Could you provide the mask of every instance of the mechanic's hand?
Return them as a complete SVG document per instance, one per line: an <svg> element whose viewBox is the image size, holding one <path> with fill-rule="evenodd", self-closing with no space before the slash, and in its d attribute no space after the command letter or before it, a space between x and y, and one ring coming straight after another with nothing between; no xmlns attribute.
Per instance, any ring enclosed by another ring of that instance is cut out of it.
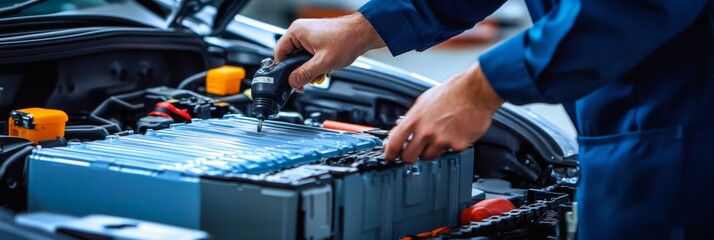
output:
<svg viewBox="0 0 714 240"><path fill-rule="evenodd" d="M484 134L492 122L492 116L504 101L494 91L486 79L478 64L474 64L466 70L456 75L441 85L432 88L422 94L399 125L392 130L385 147L385 159L393 160L398 156L407 163L412 164L419 158L426 160L437 158L446 150L463 151Z"/></svg>
<svg viewBox="0 0 714 240"><path fill-rule="evenodd" d="M293 22L283 37L279 40L274 53L274 59L278 62L300 49L304 49L314 55L312 59L296 70L290 75L289 82L291 86L301 92L304 86L314 79L335 69L345 67L355 61L357 57L369 50L386 46L381 38L366 18L360 13L355 13L344 17L329 19L300 19Z"/></svg>

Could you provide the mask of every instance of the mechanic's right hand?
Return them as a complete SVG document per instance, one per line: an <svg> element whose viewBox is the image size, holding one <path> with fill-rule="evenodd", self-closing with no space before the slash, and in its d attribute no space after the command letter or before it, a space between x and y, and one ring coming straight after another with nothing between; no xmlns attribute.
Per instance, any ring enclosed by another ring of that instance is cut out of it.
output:
<svg viewBox="0 0 714 240"><path fill-rule="evenodd" d="M290 75L289 82L291 86L301 92L304 86L314 79L335 69L345 67L355 61L357 57L369 50L386 46L381 38L366 18L359 12L344 17L329 19L299 19L293 22L285 34L278 42L274 54L274 59L278 62L300 49L304 49L314 55L312 59L297 69Z"/></svg>

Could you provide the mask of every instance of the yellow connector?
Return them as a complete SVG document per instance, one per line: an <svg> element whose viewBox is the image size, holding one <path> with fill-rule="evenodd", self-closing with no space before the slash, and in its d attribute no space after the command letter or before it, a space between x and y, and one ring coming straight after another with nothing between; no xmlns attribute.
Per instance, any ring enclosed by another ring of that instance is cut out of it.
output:
<svg viewBox="0 0 714 240"><path fill-rule="evenodd" d="M330 73L323 74L317 77L310 82L310 84L314 85L318 85L323 83L326 79L327 77L333 73L333 71L328 72Z"/></svg>

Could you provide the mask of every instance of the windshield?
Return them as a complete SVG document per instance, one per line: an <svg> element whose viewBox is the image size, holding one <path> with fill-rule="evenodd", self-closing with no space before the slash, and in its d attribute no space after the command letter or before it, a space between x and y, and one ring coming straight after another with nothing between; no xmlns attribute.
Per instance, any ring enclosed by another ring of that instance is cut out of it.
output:
<svg viewBox="0 0 714 240"><path fill-rule="evenodd" d="M52 16L65 15L71 15L98 16L102 18L110 17L109 18L129 20L138 23L149 26L163 28L167 27L168 18L176 7L178 0L0 0L0 18L12 18L32 16L42 16L47 15Z"/></svg>
<svg viewBox="0 0 714 240"><path fill-rule="evenodd" d="M19 13L11 15L14 16L20 16L39 15L56 13L60 12L71 11L105 5L109 3L116 2L125 2L126 0L122 1L112 0L47 0L42 2L23 10ZM7 7L11 6L15 4L26 2L28 0L4 0L0 2L0 7Z"/></svg>

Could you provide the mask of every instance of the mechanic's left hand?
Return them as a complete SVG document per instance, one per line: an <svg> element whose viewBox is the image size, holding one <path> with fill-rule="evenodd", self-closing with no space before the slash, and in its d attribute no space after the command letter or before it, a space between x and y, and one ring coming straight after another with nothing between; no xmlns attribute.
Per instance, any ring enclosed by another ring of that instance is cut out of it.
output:
<svg viewBox="0 0 714 240"><path fill-rule="evenodd" d="M494 91L486 79L478 64L474 64L466 70L456 75L441 85L432 88L422 94L411 109L407 113L401 123L392 130L385 147L385 159L393 160L398 156L407 163L412 164L420 158L426 160L437 158L446 150L463 151L484 134L492 122L492 116L504 101ZM410 135L413 135L409 141Z"/></svg>

